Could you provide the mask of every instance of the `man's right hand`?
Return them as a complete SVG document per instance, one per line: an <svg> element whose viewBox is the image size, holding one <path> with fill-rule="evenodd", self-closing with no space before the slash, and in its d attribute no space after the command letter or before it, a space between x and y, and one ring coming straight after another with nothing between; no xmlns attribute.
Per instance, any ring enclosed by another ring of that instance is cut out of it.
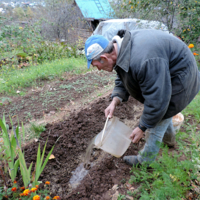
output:
<svg viewBox="0 0 200 200"><path fill-rule="evenodd" d="M105 109L105 117L107 118L109 114L110 118L114 117L113 116L113 114L115 109L118 104L120 104L120 100L116 97L115 96L109 106Z"/></svg>

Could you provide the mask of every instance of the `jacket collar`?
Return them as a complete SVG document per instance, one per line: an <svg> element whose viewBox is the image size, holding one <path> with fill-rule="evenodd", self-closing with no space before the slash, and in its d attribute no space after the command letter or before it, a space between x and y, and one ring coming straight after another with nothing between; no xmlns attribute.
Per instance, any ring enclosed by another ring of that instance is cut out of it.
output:
<svg viewBox="0 0 200 200"><path fill-rule="evenodd" d="M131 45L131 33L128 31L126 31L119 53L116 63L116 66L115 64L114 68L116 71L118 67L122 68L125 72L128 72L129 70L130 57Z"/></svg>

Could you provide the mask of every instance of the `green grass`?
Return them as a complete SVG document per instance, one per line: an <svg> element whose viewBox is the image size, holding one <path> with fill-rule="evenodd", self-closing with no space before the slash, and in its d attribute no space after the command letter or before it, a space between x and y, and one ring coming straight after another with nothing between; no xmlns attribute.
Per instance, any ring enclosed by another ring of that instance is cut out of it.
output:
<svg viewBox="0 0 200 200"><path fill-rule="evenodd" d="M200 105L199 107L200 103L200 91L193 100L187 107L187 108L182 111L184 112L182 112L184 116L186 116L190 115L194 116L194 117L198 122L200 119Z"/></svg>
<svg viewBox="0 0 200 200"><path fill-rule="evenodd" d="M56 60L52 62L41 64L43 65L32 66L21 69L17 69L3 68L0 71L0 93L12 94L16 94L16 91L21 89L35 85L44 80L51 80L57 77L61 77L62 76L64 72L70 72L73 74L79 74L83 73L87 71L86 59L82 58L70 58L68 59Z"/></svg>

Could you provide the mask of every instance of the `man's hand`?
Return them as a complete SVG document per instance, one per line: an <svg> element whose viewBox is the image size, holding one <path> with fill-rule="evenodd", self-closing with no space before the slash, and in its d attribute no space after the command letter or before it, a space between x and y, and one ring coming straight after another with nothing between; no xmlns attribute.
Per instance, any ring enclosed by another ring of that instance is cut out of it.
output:
<svg viewBox="0 0 200 200"><path fill-rule="evenodd" d="M118 104L120 104L120 100L116 97L115 96L109 106L105 109L105 117L107 118L109 114L110 118L114 117L113 116L113 114L115 109Z"/></svg>
<svg viewBox="0 0 200 200"><path fill-rule="evenodd" d="M144 132L138 127L136 127L133 131L131 135L130 136L131 141L132 139L132 143L138 143L143 136Z"/></svg>

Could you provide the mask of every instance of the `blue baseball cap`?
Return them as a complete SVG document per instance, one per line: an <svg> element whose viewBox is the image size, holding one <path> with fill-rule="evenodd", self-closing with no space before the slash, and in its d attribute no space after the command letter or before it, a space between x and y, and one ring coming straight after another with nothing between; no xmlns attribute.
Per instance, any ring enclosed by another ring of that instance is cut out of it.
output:
<svg viewBox="0 0 200 200"><path fill-rule="evenodd" d="M104 49L108 46L109 42L106 38L101 35L94 35L90 37L86 40L85 45L85 53L87 60L87 65L89 70L91 63L93 59L94 58L102 52L103 52Z"/></svg>

